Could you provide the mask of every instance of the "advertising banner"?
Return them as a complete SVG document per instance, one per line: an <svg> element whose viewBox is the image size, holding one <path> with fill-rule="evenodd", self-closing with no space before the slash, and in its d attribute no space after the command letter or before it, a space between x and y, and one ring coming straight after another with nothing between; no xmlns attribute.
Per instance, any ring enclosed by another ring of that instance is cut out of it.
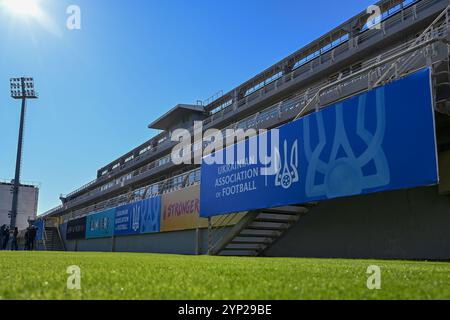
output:
<svg viewBox="0 0 450 320"><path fill-rule="evenodd" d="M67 223L66 235L66 239L69 240L81 240L86 238L86 217L83 217L83 218L72 220Z"/></svg>
<svg viewBox="0 0 450 320"><path fill-rule="evenodd" d="M206 228L208 225L208 220L200 218L200 185L195 185L182 190L167 194L162 196L161 225L161 232L165 232L187 230L199 228Z"/></svg>
<svg viewBox="0 0 450 320"><path fill-rule="evenodd" d="M150 198L142 201L142 206L140 224L140 234L151 233L156 233L160 232L161 217L160 212L161 214L161 204L162 200L161 196Z"/></svg>
<svg viewBox="0 0 450 320"><path fill-rule="evenodd" d="M36 240L38 241L40 241L44 240L44 228L45 224L44 220L38 219L40 220L35 221L33 226L37 228L36 236Z"/></svg>
<svg viewBox="0 0 450 320"><path fill-rule="evenodd" d="M229 148L215 153L203 159L201 181L201 217L207 217L230 213L326 200L392 190L405 189L438 184L437 152L430 75L430 70L424 70L384 86L335 104L263 135L256 136Z"/></svg>
<svg viewBox="0 0 450 320"><path fill-rule="evenodd" d="M86 238L88 239L95 238L99 238L112 237L114 233L114 225L116 209L111 209L106 211L94 214L87 216L87 221Z"/></svg>
<svg viewBox="0 0 450 320"><path fill-rule="evenodd" d="M114 228L114 235L128 235L148 233L155 233L160 232L161 202L161 196L156 197L126 205L116 208Z"/></svg>

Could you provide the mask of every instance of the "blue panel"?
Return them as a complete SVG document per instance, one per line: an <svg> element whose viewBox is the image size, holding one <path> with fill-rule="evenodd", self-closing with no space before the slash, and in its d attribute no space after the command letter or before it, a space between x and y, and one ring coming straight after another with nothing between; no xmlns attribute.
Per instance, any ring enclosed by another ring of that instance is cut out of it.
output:
<svg viewBox="0 0 450 320"><path fill-rule="evenodd" d="M116 208L115 222L114 233L116 235L125 235L140 234L140 213L138 209L139 202L132 204L126 205Z"/></svg>
<svg viewBox="0 0 450 320"><path fill-rule="evenodd" d="M35 221L34 224L34 225L37 229L36 235L36 239L37 241L41 241L44 240L44 235L43 237L44 231L44 227L45 225L44 220L38 219L40 220Z"/></svg>
<svg viewBox="0 0 450 320"><path fill-rule="evenodd" d="M272 150L270 142L266 152L249 152L251 142L261 143L264 136L255 137L229 149L223 155L234 149L237 155L238 146L246 146L244 156L232 158L231 162L240 165L206 164L213 158L207 157L202 165L201 198L201 216L206 217L235 212L268 208L392 190L412 188L438 183L436 140L429 70L424 70L405 78L334 105L279 128L279 147ZM266 137L269 142L276 132L271 132ZM267 159L265 167L261 163L262 158ZM220 156L223 152L218 152L213 156Z"/></svg>
<svg viewBox="0 0 450 320"><path fill-rule="evenodd" d="M115 235L131 235L135 234L161 232L160 231L161 197L155 197L116 208L114 231Z"/></svg>
<svg viewBox="0 0 450 320"><path fill-rule="evenodd" d="M161 210L161 196L156 197L144 200L142 203L143 208L141 212L140 229L140 233L155 233L160 232Z"/></svg>
<svg viewBox="0 0 450 320"><path fill-rule="evenodd" d="M112 237L114 232L115 209L111 209L106 211L94 214L87 216L86 223L86 238L88 239L95 238L99 238Z"/></svg>

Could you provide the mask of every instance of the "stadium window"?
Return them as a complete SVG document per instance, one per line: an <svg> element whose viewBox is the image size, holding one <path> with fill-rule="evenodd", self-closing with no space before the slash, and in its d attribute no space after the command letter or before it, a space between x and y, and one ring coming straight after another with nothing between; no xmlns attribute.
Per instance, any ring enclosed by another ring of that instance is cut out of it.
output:
<svg viewBox="0 0 450 320"><path fill-rule="evenodd" d="M134 159L134 155L129 156L131 157L126 158L124 162L126 163Z"/></svg>
<svg viewBox="0 0 450 320"><path fill-rule="evenodd" d="M170 157L165 157L161 159L158 161L159 166L162 166L168 163L169 163L170 159Z"/></svg>
<svg viewBox="0 0 450 320"><path fill-rule="evenodd" d="M193 175L193 183L195 183L199 182L201 177L200 174L201 176L201 172L202 171L198 170L194 172Z"/></svg>
<svg viewBox="0 0 450 320"><path fill-rule="evenodd" d="M188 184L191 185L195 183L195 177L194 173L190 173L192 174L189 174L188 180Z"/></svg>
<svg viewBox="0 0 450 320"><path fill-rule="evenodd" d="M253 87L247 90L245 94L245 97L250 95L279 79L283 76L283 72L281 71L259 83Z"/></svg>
<svg viewBox="0 0 450 320"><path fill-rule="evenodd" d="M177 177L175 178L174 179L174 187L176 188L181 186L182 184L182 177Z"/></svg>
<svg viewBox="0 0 450 320"><path fill-rule="evenodd" d="M167 140L167 136L162 138L158 141L158 145L161 144Z"/></svg>
<svg viewBox="0 0 450 320"><path fill-rule="evenodd" d="M141 155L151 150L151 146L147 146L146 148L142 149L139 153L139 155Z"/></svg>
<svg viewBox="0 0 450 320"><path fill-rule="evenodd" d="M349 34L346 34L331 42L320 49L304 57L297 61L294 65L293 70L295 70L299 68L309 62L317 58L323 54L328 52L349 40Z"/></svg>
<svg viewBox="0 0 450 320"><path fill-rule="evenodd" d="M385 11L381 14L381 22L385 21L387 19L400 12L401 10L406 8L412 5L417 3L419 0L406 0L401 4L399 4ZM372 19L374 20L369 21L365 24L361 30L361 34L362 33L368 30L368 26L369 24L373 24L377 22L376 19Z"/></svg>
<svg viewBox="0 0 450 320"><path fill-rule="evenodd" d="M226 102L220 105L211 111L210 114L213 115L227 108L233 104L233 99L231 99Z"/></svg>

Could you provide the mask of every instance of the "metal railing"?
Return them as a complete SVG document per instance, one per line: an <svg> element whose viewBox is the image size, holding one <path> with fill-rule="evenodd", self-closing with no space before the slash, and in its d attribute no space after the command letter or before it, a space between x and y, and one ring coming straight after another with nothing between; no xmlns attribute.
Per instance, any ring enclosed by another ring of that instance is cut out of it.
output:
<svg viewBox="0 0 450 320"><path fill-rule="evenodd" d="M355 31L359 26L360 30L358 36L361 35L361 39L365 39L369 38L372 30L368 30L368 23L365 22L368 16L366 12L362 12L341 25L284 59L278 63L270 67L243 84L237 87L226 94L224 99L233 99L235 103L239 103L240 98L243 93L272 77L281 71L288 73L310 62L320 58L321 61L326 55L326 59L330 59L336 54L340 52L341 48L333 49L348 41L350 37L349 30L354 27ZM426 4L436 2L436 0L391 0L389 1L380 1L376 3L382 10L382 22L389 20L393 17L408 15L410 12L422 9ZM215 110L223 101L223 99L218 99L205 107L209 110ZM259 88L262 91L265 87ZM250 94L250 99L254 98Z"/></svg>
<svg viewBox="0 0 450 320"><path fill-rule="evenodd" d="M132 159L123 164L117 168L112 170L97 178L87 183L66 195L65 197L68 198L73 196L87 189L93 185L105 180L109 179L111 175L114 171L118 172L128 166L131 166L137 163L143 159L147 158L151 156L151 151L155 151L159 147L167 142L169 137L168 133L164 133L166 134L161 134L151 139L148 143L149 145L154 144L153 148L148 148L142 153L136 156Z"/></svg>
<svg viewBox="0 0 450 320"><path fill-rule="evenodd" d="M412 58L416 58L423 48L437 41L449 31L449 15L450 5L419 37L391 50L389 55L384 54L384 57L380 56L375 59L372 64L365 64L362 69L341 79L311 91L315 92L313 97L307 100L302 109L295 119L299 118L310 111L313 107L316 111L321 107L320 98L325 94L329 94L330 92L340 90L342 86L348 85L348 83L366 77L369 82L368 87L373 88L392 80L397 79L412 72L405 67L410 63ZM382 74L372 85L370 75L374 69L378 69L377 71ZM441 21L444 16L446 21ZM355 79L358 75L359 79ZM389 80L387 77L390 75ZM395 61L391 64L389 63Z"/></svg>
<svg viewBox="0 0 450 320"><path fill-rule="evenodd" d="M247 212L240 212L242 213L237 213L219 216L212 218L208 218L208 254L212 254L213 251L216 245L228 232L230 227L234 226L238 223L246 216Z"/></svg>
<svg viewBox="0 0 450 320"><path fill-rule="evenodd" d="M423 33L416 39L412 45L412 47L427 42L440 35L444 29L447 30L449 25L449 18L450 4L433 22L429 27L425 29ZM397 59L379 78L375 83L374 86L375 87L380 85L390 79L387 78L394 69L396 77L411 61L411 58L415 58L413 55L408 57L407 61L402 61L402 59Z"/></svg>
<svg viewBox="0 0 450 320"><path fill-rule="evenodd" d="M64 207L63 205L60 205L56 207L49 210L45 212L41 215L39 216L41 217L50 216L57 212L61 211Z"/></svg>
<svg viewBox="0 0 450 320"><path fill-rule="evenodd" d="M159 195L175 192L184 188L192 186L200 183L200 169L198 168L171 178L166 179L159 182L153 183L135 190L101 202L94 204L72 212L64 216L64 220L80 217L87 214L97 212L108 209L149 198ZM47 212L44 216L48 215Z"/></svg>
<svg viewBox="0 0 450 320"><path fill-rule="evenodd" d="M354 41L356 47L360 46L378 34L386 32L386 28L396 24L397 22L402 21L408 17L415 16L417 12L433 3L436 0L408 0L403 2L403 4L399 10L392 12L389 16L385 17L381 23L382 29L380 30L364 29L352 39L351 38L341 43L337 46L329 50L322 52L313 58L307 61L303 64L287 73L278 80L266 86L262 87L251 94L236 102L240 108L262 95L274 90L284 83L288 78L292 80L304 75L310 71L319 64L323 64L335 59L335 58L351 49L350 41ZM236 107L233 105L214 114L205 120L205 124L221 119L229 110Z"/></svg>

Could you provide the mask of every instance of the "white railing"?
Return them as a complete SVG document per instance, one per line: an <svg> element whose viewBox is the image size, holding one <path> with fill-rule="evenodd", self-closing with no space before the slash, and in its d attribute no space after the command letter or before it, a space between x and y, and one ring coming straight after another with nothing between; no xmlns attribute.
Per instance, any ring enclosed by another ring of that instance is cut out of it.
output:
<svg viewBox="0 0 450 320"><path fill-rule="evenodd" d="M296 119L300 118L314 107L316 110L321 107L320 102L320 98L325 94L338 90L341 86L346 85L350 82L357 80L355 76L368 76L375 68L385 67L380 77L372 84L369 83L369 87L375 87L386 83L387 80L392 80L397 79L405 75L408 71L404 66L411 61L411 57L415 58L420 50L435 41L449 30L449 21L448 16L449 6L435 21L431 26L427 28L421 36L389 51L381 56L371 60L371 63L365 63L362 70L360 70L343 78L311 91L316 92L312 98L307 100L304 106L298 114ZM444 16L446 21L441 21ZM369 76L368 81L372 81ZM386 78L391 75L389 79Z"/></svg>
<svg viewBox="0 0 450 320"><path fill-rule="evenodd" d="M86 207L72 212L64 217L72 219L78 217L91 213L112 208L129 203L145 199L159 195L174 192L190 186L192 186L200 183L200 168L196 169L162 181L150 184L135 190L133 192L124 194ZM47 212L44 216L48 215Z"/></svg>
<svg viewBox="0 0 450 320"><path fill-rule="evenodd" d="M331 45L326 46L311 54L305 55L303 59L298 60L290 72L285 74L281 79L275 82L281 81L285 78L296 78L299 74L297 70L304 67L305 70L311 70L311 64L326 58L325 57L330 58L349 50L350 46L342 46L349 43L350 38L343 36L341 40ZM414 11L418 8L420 9L433 2L433 0L405 0L403 3L396 6L383 13L381 22L384 28L386 25L395 24L399 19L403 19L408 16L412 16ZM371 30L366 27L362 29L355 39L358 45L360 45L372 38L377 32L384 32L384 30ZM241 107L253 99L253 96L261 95L261 91L273 83L272 81L257 89L244 97ZM214 113L204 121L207 123L218 120L223 117L228 108L226 108ZM233 109L233 106L228 107ZM214 100L211 104L215 102ZM234 89L238 90L239 88Z"/></svg>

